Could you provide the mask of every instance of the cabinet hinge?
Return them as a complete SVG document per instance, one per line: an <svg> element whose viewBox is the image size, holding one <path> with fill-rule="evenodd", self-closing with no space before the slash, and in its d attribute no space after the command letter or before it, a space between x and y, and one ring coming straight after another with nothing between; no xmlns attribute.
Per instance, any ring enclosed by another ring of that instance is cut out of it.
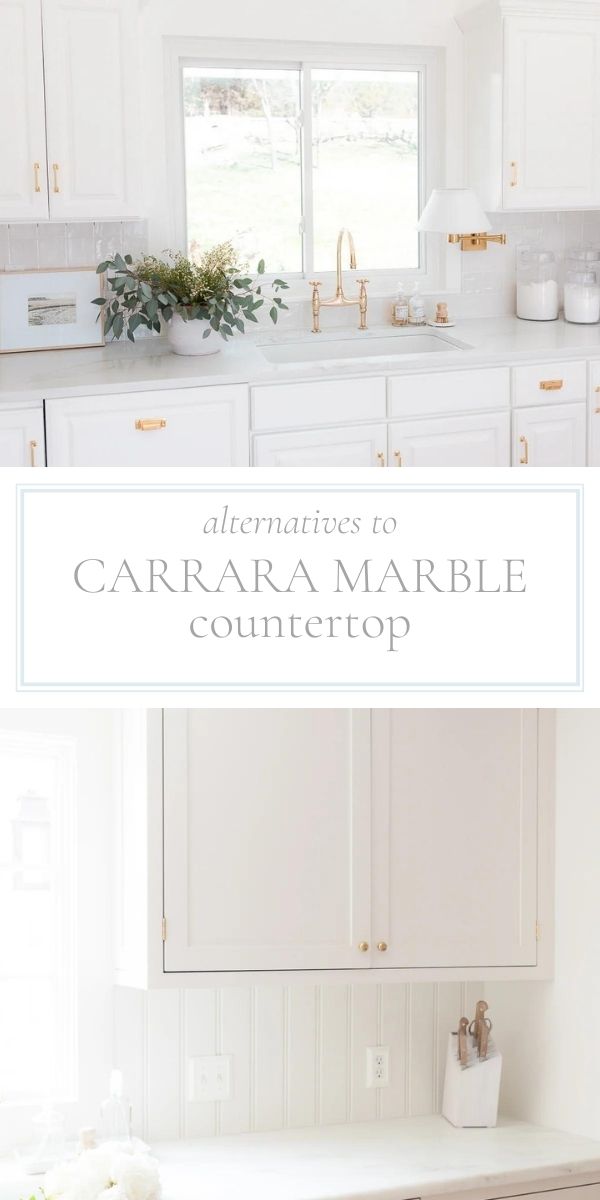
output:
<svg viewBox="0 0 600 1200"><path fill-rule="evenodd" d="M164 943L167 939L167 922L164 916L161 923L161 932L162 940Z"/></svg>
<svg viewBox="0 0 600 1200"><path fill-rule="evenodd" d="M536 937L536 941L541 941L542 937L542 929L540 921L536 921L535 930Z"/></svg>

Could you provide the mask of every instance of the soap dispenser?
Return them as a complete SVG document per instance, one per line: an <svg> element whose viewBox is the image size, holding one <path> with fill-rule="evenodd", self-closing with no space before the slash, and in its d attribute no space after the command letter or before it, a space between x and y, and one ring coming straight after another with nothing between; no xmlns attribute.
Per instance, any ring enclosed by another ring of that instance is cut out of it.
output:
<svg viewBox="0 0 600 1200"><path fill-rule="evenodd" d="M409 297L409 324L416 326L421 326L426 324L425 300L420 291L418 280L414 285Z"/></svg>
<svg viewBox="0 0 600 1200"><path fill-rule="evenodd" d="M100 1126L102 1139L112 1141L130 1141L132 1134L132 1109L131 1102L123 1095L123 1079L121 1071L116 1069L111 1072L108 1097L102 1104L100 1110L101 1122Z"/></svg>

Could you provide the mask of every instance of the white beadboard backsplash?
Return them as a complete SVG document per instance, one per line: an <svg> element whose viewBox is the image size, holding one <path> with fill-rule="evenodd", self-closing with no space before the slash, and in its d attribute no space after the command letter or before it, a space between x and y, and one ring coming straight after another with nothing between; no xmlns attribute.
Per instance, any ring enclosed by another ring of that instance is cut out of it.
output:
<svg viewBox="0 0 600 1200"><path fill-rule="evenodd" d="M470 1015L482 993L481 984L322 984L300 983L287 986L271 985L217 989L143 991L115 988L115 1065L122 1069L133 1106L135 1132L151 1141L329 1124L435 1113L440 1109L447 1036L461 1015ZM188 1058L222 1053L233 1057L231 1099L217 1102L189 1102L187 1094ZM366 1046L390 1046L391 1081L385 1089L366 1088Z"/></svg>
<svg viewBox="0 0 600 1200"><path fill-rule="evenodd" d="M134 258L147 251L147 222L143 219L125 221L18 223L0 224L0 270L25 270L96 266L98 262L117 253L131 253Z"/></svg>

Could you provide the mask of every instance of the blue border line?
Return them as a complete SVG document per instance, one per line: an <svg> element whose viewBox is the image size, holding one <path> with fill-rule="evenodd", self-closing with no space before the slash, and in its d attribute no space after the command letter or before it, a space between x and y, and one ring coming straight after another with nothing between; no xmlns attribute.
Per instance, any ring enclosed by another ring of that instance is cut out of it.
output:
<svg viewBox="0 0 600 1200"><path fill-rule="evenodd" d="M153 692L217 693L242 692L254 693L291 692L319 692L323 693L358 692L485 692L584 691L583 658L583 573L584 484L553 485L473 484L382 484L375 485L295 484L172 484L140 485L130 484L16 485L17 546L20 557L17 575L17 642L16 691ZM331 681L326 683L286 682L257 683L251 682L207 683L130 681L126 683L78 681L25 681L24 601L25 591L24 565L25 515L25 500L29 494L114 493L190 493L209 494L336 493L362 494L367 493L400 494L423 493L511 493L528 494L532 493L573 494L576 500L576 632L575 643L576 671L574 681L535 682L518 683L502 681L431 682L425 683L408 681L398 682Z"/></svg>

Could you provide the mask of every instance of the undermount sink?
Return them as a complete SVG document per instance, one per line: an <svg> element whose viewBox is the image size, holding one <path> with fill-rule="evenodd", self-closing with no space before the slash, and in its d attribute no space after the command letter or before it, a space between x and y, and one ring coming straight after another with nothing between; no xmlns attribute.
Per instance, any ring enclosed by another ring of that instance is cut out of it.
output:
<svg viewBox="0 0 600 1200"><path fill-rule="evenodd" d="M372 359L403 359L409 356L463 349L464 345L443 334L428 330L415 330L381 335L357 332L336 338L316 334L311 339L303 338L296 341L264 343L260 346L262 354L271 364L302 364L317 362L325 364L364 361Z"/></svg>

